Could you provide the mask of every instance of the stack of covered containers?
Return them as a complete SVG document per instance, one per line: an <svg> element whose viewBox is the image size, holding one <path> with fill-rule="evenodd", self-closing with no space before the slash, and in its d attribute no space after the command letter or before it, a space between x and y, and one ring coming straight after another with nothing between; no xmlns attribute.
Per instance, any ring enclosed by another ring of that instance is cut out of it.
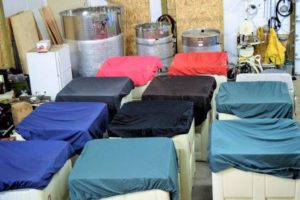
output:
<svg viewBox="0 0 300 200"><path fill-rule="evenodd" d="M120 110L115 116L109 126L108 133L110 137L129 138L146 138L150 139L154 137L168 137L173 141L176 149L178 160L178 164L180 169L179 176L179 194L182 199L190 200L191 196L193 181L193 177L195 170L194 139L194 126L193 113L194 111L192 102L173 100L155 100L151 101L135 101L124 104ZM164 151L159 153L164 154Z"/></svg>
<svg viewBox="0 0 300 200"><path fill-rule="evenodd" d="M202 83L192 84L188 86L182 86L184 91L193 88L198 88L198 95L203 96L206 102L206 105L210 105L209 106L208 112L203 112L202 114L206 115L205 120L200 123L196 123L195 132L195 151L196 159L202 161L207 160L207 150L209 134L209 128L216 115L216 108L214 99L219 90L220 84L227 81L228 61L228 55L224 52L194 52L190 53L182 53L176 54L174 59L169 69L168 76L181 76L185 77L192 76L204 76L208 78L202 80ZM216 83L209 81L209 77L213 77Z"/></svg>
<svg viewBox="0 0 300 200"><path fill-rule="evenodd" d="M292 120L293 114L293 104L287 84L281 78L277 82L272 78L267 78L263 81L253 81L254 77L250 77L247 82L226 83L222 84L216 99L219 121L215 121L212 126L209 150L209 162L213 175L213 196L215 200L232 198L237 199L299 199L299 170L300 164L299 160L300 146L298 145L300 141L300 129L298 124ZM257 80L261 80L261 75L257 75ZM244 78L237 78L238 81Z"/></svg>
<svg viewBox="0 0 300 200"><path fill-rule="evenodd" d="M27 140L49 142L53 140L62 140L69 143L69 148L74 149L76 154L80 154L69 179L69 186L71 199L101 198L116 199L122 198L131 199L153 199L178 200L180 195L177 177L178 171L176 152L173 142L168 138L109 140L93 140L103 137L108 125L110 113L116 114L120 107L122 98L130 93L132 83L130 79L117 77L107 78L96 78L91 77L75 79L62 90L57 96L57 102L46 103L38 107L17 126L17 132ZM36 194L47 198L68 199L68 190L67 181L71 168L71 162L64 169L60 176L54 183L58 186L53 189L53 183L50 183L51 195L48 188ZM183 109L177 117L184 119L184 125L179 127L181 131L189 131L193 119L192 106L189 102L179 102L179 107ZM5 197L13 197L15 190L7 194L7 190L23 188L28 188L28 184L18 188L18 179L8 188L3 188ZM72 157L73 151L59 162L60 157L54 154L55 160L50 160L57 171L64 159ZM45 158L49 159L50 152L41 151L36 160ZM44 168L53 169L49 163L45 163ZM34 186L33 188L43 188L46 184ZM24 195L23 190L17 196ZM42 199L36 195L33 199ZM11 179L3 179L5 184L5 180L11 182ZM28 155L23 162L29 159ZM8 154L5 158L12 156ZM13 156L16 153L14 148ZM44 157L40 156L44 152Z"/></svg>

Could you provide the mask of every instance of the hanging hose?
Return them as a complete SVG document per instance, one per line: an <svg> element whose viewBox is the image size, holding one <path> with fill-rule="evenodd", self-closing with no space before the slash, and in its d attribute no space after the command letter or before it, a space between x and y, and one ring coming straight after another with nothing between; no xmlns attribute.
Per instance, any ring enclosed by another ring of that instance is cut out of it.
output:
<svg viewBox="0 0 300 200"><path fill-rule="evenodd" d="M166 14L165 14L161 16L157 19L157 22L169 22L167 23L171 24L171 29L173 36L173 38L175 53L179 52L177 50L177 37L176 22L170 15Z"/></svg>
<svg viewBox="0 0 300 200"><path fill-rule="evenodd" d="M279 15L283 17L287 17L291 15L293 11L293 2L291 0L287 0L290 2L289 5L289 9L286 11L286 14L284 14L285 12L282 12L280 8L280 6L281 2L285 3L286 0L279 0L276 6L276 17L279 18Z"/></svg>
<svg viewBox="0 0 300 200"><path fill-rule="evenodd" d="M276 32L277 31L280 29L282 24L280 20L279 16L284 17L284 18L290 16L293 11L293 2L290 0L279 0L276 5L276 9L275 10L276 16L269 19L268 24L270 28L274 28ZM282 11L282 9L281 4L284 3L285 5L285 1L289 1L289 6L285 6L289 8L285 11Z"/></svg>
<svg viewBox="0 0 300 200"><path fill-rule="evenodd" d="M275 28L273 29L277 32L281 27L282 23L280 19L280 17L284 17L283 18L287 17L291 15L293 11L293 4L292 0L283 0L279 0L276 5L275 11L276 15L270 18L268 22L268 26L271 28ZM285 2L287 1L289 2L289 6L285 5ZM280 5L283 3L285 6Z"/></svg>

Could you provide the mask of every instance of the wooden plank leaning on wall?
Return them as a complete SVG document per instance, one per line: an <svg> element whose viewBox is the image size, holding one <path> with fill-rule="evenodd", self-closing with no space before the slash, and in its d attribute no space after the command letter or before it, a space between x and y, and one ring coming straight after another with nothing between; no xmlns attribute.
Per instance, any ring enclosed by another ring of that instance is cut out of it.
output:
<svg viewBox="0 0 300 200"><path fill-rule="evenodd" d="M25 11L10 17L11 24L19 55L23 73L28 74L28 70L26 58L26 53L36 47L36 44L40 39L38 35L38 32L35 20L32 11Z"/></svg>
<svg viewBox="0 0 300 200"><path fill-rule="evenodd" d="M8 25L4 15L3 4L2 0L0 0L0 68L11 68L15 66L15 62L14 61L12 45L10 35L8 29Z"/></svg>

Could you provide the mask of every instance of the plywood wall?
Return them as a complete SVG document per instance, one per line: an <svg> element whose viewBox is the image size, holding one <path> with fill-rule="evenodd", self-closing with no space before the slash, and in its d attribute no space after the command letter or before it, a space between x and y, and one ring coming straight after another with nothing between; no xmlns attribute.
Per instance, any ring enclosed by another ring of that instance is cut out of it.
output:
<svg viewBox="0 0 300 200"><path fill-rule="evenodd" d="M126 55L135 55L136 53L135 36L135 26L138 24L150 22L151 19L150 14L150 4L149 0L114 0L113 2L115 3L123 6L123 28L125 36L125 45Z"/></svg>
<svg viewBox="0 0 300 200"><path fill-rule="evenodd" d="M182 32L188 29L195 28L212 28L220 30L223 34L223 13L222 0L167 0L168 13L175 18L177 22L178 46L179 51L182 51L182 42L181 38ZM223 36L220 38L223 40Z"/></svg>

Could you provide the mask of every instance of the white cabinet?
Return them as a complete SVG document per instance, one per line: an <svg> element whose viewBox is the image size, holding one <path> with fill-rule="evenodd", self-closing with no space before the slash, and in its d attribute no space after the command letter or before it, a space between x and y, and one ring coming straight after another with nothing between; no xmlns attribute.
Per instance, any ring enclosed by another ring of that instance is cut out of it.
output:
<svg viewBox="0 0 300 200"><path fill-rule="evenodd" d="M72 73L70 57L70 51L68 45L58 45L52 47L50 51L46 53L38 53L33 50L27 53L27 60L32 94L42 94L46 93L46 95L51 96L51 100L55 100L57 93L67 84L72 80Z"/></svg>

